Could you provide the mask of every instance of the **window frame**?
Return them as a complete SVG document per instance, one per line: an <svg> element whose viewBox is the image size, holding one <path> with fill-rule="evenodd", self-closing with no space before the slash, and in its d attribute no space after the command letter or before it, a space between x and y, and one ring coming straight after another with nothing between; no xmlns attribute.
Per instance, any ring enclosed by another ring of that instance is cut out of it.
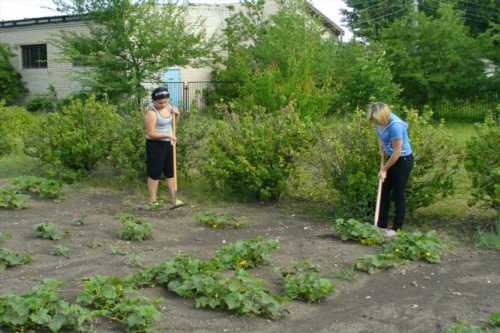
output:
<svg viewBox="0 0 500 333"><path fill-rule="evenodd" d="M23 69L44 69L48 68L47 44L28 44L26 45L21 45L21 60Z"/></svg>

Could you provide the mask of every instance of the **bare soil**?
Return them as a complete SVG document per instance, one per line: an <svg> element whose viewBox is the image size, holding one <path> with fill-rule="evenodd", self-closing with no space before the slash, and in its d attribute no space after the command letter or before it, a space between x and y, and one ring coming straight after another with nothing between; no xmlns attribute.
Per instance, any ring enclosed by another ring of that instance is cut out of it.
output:
<svg viewBox="0 0 500 333"><path fill-rule="evenodd" d="M280 292L280 276L273 268L286 266L295 259L307 259L320 264L325 275L331 278L360 256L378 249L335 240L328 224L315 222L274 205L189 205L180 209L151 212L136 209L139 200L129 194L94 188L80 188L67 193L63 203L33 199L28 210L0 210L0 232L12 235L12 239L0 241L2 246L33 257L33 263L0 272L0 294L25 292L42 279L50 277L65 281L64 295L71 300L82 286L82 278L98 274L122 276L141 269L130 264L130 258L135 255L143 259L143 266L151 266L173 258L180 251L188 251L201 258L211 257L217 248L226 243L258 236L276 238L281 241L281 248L273 254L270 265L251 271L254 275L263 278L274 292ZM146 289L143 293L153 298L161 298L163 304L162 319L158 326L161 332L356 332L442 332L444 328L461 319L477 324L486 319L491 312L500 310L500 253L458 247L447 253L441 264L414 263L389 271L369 275L358 272L351 281L333 278L338 290L335 294L319 304L290 302L288 306L290 313L283 319L275 322L260 318L235 316L222 312L195 309L191 300L181 298L160 288ZM120 241L117 236L119 225L115 215L122 212L131 212L154 224L154 239L140 243ZM215 210L231 212L247 221L247 227L237 230L217 230L202 226L194 220L194 215L208 210ZM36 239L31 226L45 222L56 223L68 232L66 237L58 242ZM61 244L72 250L70 259L50 255L56 244ZM120 328L109 322L102 322L97 332L121 332ZM78 227L71 222L80 217L86 223ZM124 257L112 252L128 252Z"/></svg>

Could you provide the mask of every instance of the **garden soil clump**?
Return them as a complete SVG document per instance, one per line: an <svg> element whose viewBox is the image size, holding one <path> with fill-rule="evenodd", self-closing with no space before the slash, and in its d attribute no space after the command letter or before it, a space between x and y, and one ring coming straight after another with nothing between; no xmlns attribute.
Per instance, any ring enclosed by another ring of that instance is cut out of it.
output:
<svg viewBox="0 0 500 333"><path fill-rule="evenodd" d="M351 281L334 278L362 255L376 253L377 249L339 240L334 237L329 224L315 222L275 205L243 204L233 205L223 203L219 206L196 204L173 211L163 210L155 212L141 211L134 208L139 199L128 194L87 187L67 192L63 202L33 198L26 210L0 210L0 231L4 237L0 246L32 257L34 262L0 272L0 294L27 292L44 278L55 278L64 281L63 297L71 301L82 288L82 278L98 275L122 276L143 270L137 266L150 267L174 258L180 252L190 252L197 258L210 259L221 246L242 239L267 238L280 239L280 248L271 255L270 263L249 271L251 275L265 280L268 288L275 293L283 293L280 274L275 268L288 266L295 260L305 259L320 265L323 276L331 278L336 285L336 293L315 305L293 300L287 305L289 313L282 319L275 321L254 317L235 316L224 312L195 309L191 300L181 298L159 287L146 289L140 292L151 299L160 298L162 318L156 326L160 332L353 332L438 332L460 320L478 323L500 308L500 253L458 248L446 254L440 264L414 263L371 275L357 272ZM121 225L117 215L121 213L131 213L152 224L154 238L141 242L120 241L117 234ZM242 229L214 229L197 223L196 216L209 210L228 212L247 221ZM65 234L58 242L36 238L33 226L42 223L55 223ZM116 324L103 320L98 323L97 332L121 332ZM55 245L63 245L71 251L69 258L51 255Z"/></svg>

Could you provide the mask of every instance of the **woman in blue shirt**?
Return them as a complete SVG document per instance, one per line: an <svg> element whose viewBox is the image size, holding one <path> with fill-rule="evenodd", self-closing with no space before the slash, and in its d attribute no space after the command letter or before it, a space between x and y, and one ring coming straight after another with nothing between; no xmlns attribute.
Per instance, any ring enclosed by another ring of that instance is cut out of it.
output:
<svg viewBox="0 0 500 333"><path fill-rule="evenodd" d="M379 146L381 157L381 162L379 176L383 181L380 212L378 226L385 229L388 236L394 236L396 231L402 228L405 214L405 190L413 165L413 158L412 151L408 134L408 124L392 113L387 105L381 102L377 102L370 105L368 116L369 121L376 125L376 131L379 138ZM396 212L393 230L387 229L391 195L395 203Z"/></svg>

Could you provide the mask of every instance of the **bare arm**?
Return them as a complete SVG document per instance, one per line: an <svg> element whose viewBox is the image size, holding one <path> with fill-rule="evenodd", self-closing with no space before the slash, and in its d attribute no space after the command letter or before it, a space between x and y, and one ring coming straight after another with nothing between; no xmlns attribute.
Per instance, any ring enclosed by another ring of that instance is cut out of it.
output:
<svg viewBox="0 0 500 333"><path fill-rule="evenodd" d="M166 134L159 133L155 130L156 124L156 114L153 112L149 111L146 113L145 120L145 125L146 133L148 138L153 140L157 140L161 139L170 138L170 136Z"/></svg>
<svg viewBox="0 0 500 333"><path fill-rule="evenodd" d="M391 141L393 149L393 153L387 161L382 167L380 173L381 171L381 176L384 180L388 170L395 164L401 155L402 147L402 139L397 139Z"/></svg>

